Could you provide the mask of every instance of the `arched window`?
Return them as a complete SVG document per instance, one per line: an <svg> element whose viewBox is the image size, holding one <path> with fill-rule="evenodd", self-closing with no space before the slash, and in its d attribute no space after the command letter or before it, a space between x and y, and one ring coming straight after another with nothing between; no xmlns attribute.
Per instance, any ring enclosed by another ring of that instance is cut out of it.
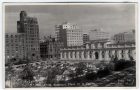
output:
<svg viewBox="0 0 140 90"><path fill-rule="evenodd" d="M75 51L75 59L77 54Z"/></svg>
<svg viewBox="0 0 140 90"><path fill-rule="evenodd" d="M105 52L103 50L102 52L102 58L106 57L105 56Z"/></svg>
<svg viewBox="0 0 140 90"><path fill-rule="evenodd" d="M124 58L124 50L121 51L122 58Z"/></svg>
<svg viewBox="0 0 140 90"><path fill-rule="evenodd" d="M84 53L84 58L86 58L86 50Z"/></svg>
<svg viewBox="0 0 140 90"><path fill-rule="evenodd" d="M111 51L110 50L108 51L109 57L110 59L111 57Z"/></svg>
<svg viewBox="0 0 140 90"><path fill-rule="evenodd" d="M68 58L68 53L66 51L66 58Z"/></svg>
<svg viewBox="0 0 140 90"><path fill-rule="evenodd" d="M98 59L99 57L99 56L98 52L95 52L95 59Z"/></svg>
<svg viewBox="0 0 140 90"><path fill-rule="evenodd" d="M62 53L62 58L64 58L64 53Z"/></svg>
<svg viewBox="0 0 140 90"><path fill-rule="evenodd" d="M92 57L92 52L90 50L89 55L91 59Z"/></svg>
<svg viewBox="0 0 140 90"><path fill-rule="evenodd" d="M72 59L72 52L70 52L70 56Z"/></svg>
<svg viewBox="0 0 140 90"><path fill-rule="evenodd" d="M117 56L117 50L115 50L115 54L114 54L116 58Z"/></svg>
<svg viewBox="0 0 140 90"><path fill-rule="evenodd" d="M81 58L81 52L79 52L79 58Z"/></svg>

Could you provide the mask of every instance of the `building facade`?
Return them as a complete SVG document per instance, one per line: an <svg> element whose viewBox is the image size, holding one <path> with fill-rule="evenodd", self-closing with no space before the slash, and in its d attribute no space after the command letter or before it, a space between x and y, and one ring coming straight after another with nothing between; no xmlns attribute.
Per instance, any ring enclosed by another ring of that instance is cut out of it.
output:
<svg viewBox="0 0 140 90"><path fill-rule="evenodd" d="M56 31L56 40L62 42L63 42L64 46L64 47L77 46L81 46L83 43L83 35L82 31L76 24L72 24L67 22L64 23L60 25L56 25L55 27Z"/></svg>
<svg viewBox="0 0 140 90"><path fill-rule="evenodd" d="M89 35L87 34L83 34L83 43L85 43L89 41Z"/></svg>
<svg viewBox="0 0 140 90"><path fill-rule="evenodd" d="M5 62L7 63L9 59L14 58L19 56L19 35L14 33L13 35L12 33L10 34L11 33L6 33L5 36L5 57L6 61Z"/></svg>
<svg viewBox="0 0 140 90"><path fill-rule="evenodd" d="M5 45L6 43L5 54L6 54L5 56L6 62L9 59L14 58L25 59L29 58L27 59L34 60L39 59L40 55L39 34L39 28L37 20L37 18L27 16L27 13L25 11L21 11L20 14L20 19L21 20L17 21L17 33L15 34L5 34Z"/></svg>
<svg viewBox="0 0 140 90"><path fill-rule="evenodd" d="M38 23L37 18L33 17L29 17L25 11L21 11L20 14L20 19L21 20L17 21L17 31L19 35L20 33L20 43L19 41L20 45L20 50L23 55L24 58L35 59L39 58L40 56L40 52L39 37L39 27Z"/></svg>
<svg viewBox="0 0 140 90"><path fill-rule="evenodd" d="M86 61L91 60L96 62L99 61L107 61L107 62L114 59L115 58L119 59L118 60L122 59L127 60L136 60L136 56L135 43L123 44L114 44L109 42L103 41L96 41L94 42L85 44L85 47L83 48L67 48L61 49L61 55L60 59L63 60L88 60Z"/></svg>
<svg viewBox="0 0 140 90"><path fill-rule="evenodd" d="M92 40L96 40L105 39L109 39L109 33L107 32L105 32L99 29L94 29L96 30L90 30L89 33L89 39Z"/></svg>
<svg viewBox="0 0 140 90"><path fill-rule="evenodd" d="M46 41L40 42L40 55L42 59L52 59L50 58L55 59L57 58L58 60L60 56L60 48L64 47L63 46L63 44L62 43L55 40L55 38L49 37L45 40Z"/></svg>
<svg viewBox="0 0 140 90"><path fill-rule="evenodd" d="M113 37L114 42L116 43L120 43L131 42L135 42L135 31L133 29L132 31L120 33L119 34L115 34Z"/></svg>

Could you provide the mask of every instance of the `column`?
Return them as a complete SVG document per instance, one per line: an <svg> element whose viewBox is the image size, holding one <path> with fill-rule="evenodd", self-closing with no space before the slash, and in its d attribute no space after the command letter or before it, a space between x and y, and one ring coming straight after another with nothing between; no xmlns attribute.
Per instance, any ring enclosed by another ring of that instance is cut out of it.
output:
<svg viewBox="0 0 140 90"><path fill-rule="evenodd" d="M102 51L99 51L99 60L102 60Z"/></svg>
<svg viewBox="0 0 140 90"><path fill-rule="evenodd" d="M93 44L91 44L91 49L95 49L95 45Z"/></svg>
<svg viewBox="0 0 140 90"><path fill-rule="evenodd" d="M66 52L64 52L64 58L66 61Z"/></svg>
<svg viewBox="0 0 140 90"><path fill-rule="evenodd" d="M132 56L135 61L136 59L136 50L132 50Z"/></svg>
<svg viewBox="0 0 140 90"><path fill-rule="evenodd" d="M111 59L113 60L115 57L115 50L112 50L111 53Z"/></svg>
<svg viewBox="0 0 140 90"><path fill-rule="evenodd" d="M79 52L78 50L76 56L77 60L79 60Z"/></svg>
<svg viewBox="0 0 140 90"><path fill-rule="evenodd" d="M107 44L105 42L103 45L104 48L107 48Z"/></svg>
<svg viewBox="0 0 140 90"><path fill-rule="evenodd" d="M84 60L85 59L84 56L84 51L82 51L81 54L81 59Z"/></svg>
<svg viewBox="0 0 140 90"><path fill-rule="evenodd" d="M118 49L117 54L119 60L122 59L122 54L120 49L119 51Z"/></svg>
<svg viewBox="0 0 140 90"><path fill-rule="evenodd" d="M72 54L74 55L72 55L72 59L75 60L75 53L74 50Z"/></svg>
<svg viewBox="0 0 140 90"><path fill-rule="evenodd" d="M109 61L109 51L105 51L105 61Z"/></svg>
<svg viewBox="0 0 140 90"><path fill-rule="evenodd" d="M102 47L100 43L97 44L99 49L100 48Z"/></svg>
<svg viewBox="0 0 140 90"><path fill-rule="evenodd" d="M71 60L70 51L68 53L68 59Z"/></svg>
<svg viewBox="0 0 140 90"><path fill-rule="evenodd" d="M85 59L89 60L90 58L89 51L87 51L86 54L87 58Z"/></svg>
<svg viewBox="0 0 140 90"><path fill-rule="evenodd" d="M112 50L112 55L115 56L115 50Z"/></svg>
<svg viewBox="0 0 140 90"><path fill-rule="evenodd" d="M92 60L95 60L95 52L93 50L92 55Z"/></svg>
<svg viewBox="0 0 140 90"><path fill-rule="evenodd" d="M128 50L125 50L125 57L124 55L125 59L126 60L130 60Z"/></svg>

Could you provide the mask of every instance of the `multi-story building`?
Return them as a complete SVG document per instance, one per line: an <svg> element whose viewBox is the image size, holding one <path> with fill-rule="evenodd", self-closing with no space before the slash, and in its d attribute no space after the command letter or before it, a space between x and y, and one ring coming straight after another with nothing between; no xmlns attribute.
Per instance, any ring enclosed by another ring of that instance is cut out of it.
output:
<svg viewBox="0 0 140 90"><path fill-rule="evenodd" d="M96 40L105 39L109 39L109 33L107 32L105 32L100 29L96 29L94 30L90 30L89 35L89 39L92 40Z"/></svg>
<svg viewBox="0 0 140 90"><path fill-rule="evenodd" d="M135 31L133 29L132 31L120 33L114 35L113 38L114 42L116 43L120 43L131 42L135 42Z"/></svg>
<svg viewBox="0 0 140 90"><path fill-rule="evenodd" d="M39 28L37 18L33 17L29 17L25 11L21 11L20 14L20 19L21 20L17 21L17 31L20 35L20 43L19 41L20 45L20 48L19 48L21 52L22 53L24 58L33 58L31 59L39 58L40 54L39 56L40 52L39 37Z"/></svg>
<svg viewBox="0 0 140 90"><path fill-rule="evenodd" d="M82 31L76 24L72 24L67 22L64 23L60 25L56 25L55 27L56 31L56 40L62 42L63 42L64 46L64 47L77 46L81 46L83 43L83 35Z"/></svg>
<svg viewBox="0 0 140 90"><path fill-rule="evenodd" d="M15 33L11 33L10 35L10 33L6 33L5 36L5 54L6 64L10 58L20 57L19 56L19 35Z"/></svg>
<svg viewBox="0 0 140 90"><path fill-rule="evenodd" d="M49 37L44 40L46 41L40 42L40 55L42 59L47 59L54 58L52 59L57 58L57 60L60 56L60 48L64 47L63 46L63 44L62 43L55 40L55 38Z"/></svg>
<svg viewBox="0 0 140 90"><path fill-rule="evenodd" d="M25 11L21 11L20 14L20 19L21 20L17 21L17 33L15 34L6 34L5 37L5 45L6 43L5 54L6 54L5 56L6 62L9 59L13 58L17 58L17 57L21 59L23 59L27 58L31 60L38 59L40 56L39 34L39 29L38 25L37 18L29 17Z"/></svg>
<svg viewBox="0 0 140 90"><path fill-rule="evenodd" d="M89 35L87 34L83 34L83 43L85 43L89 41Z"/></svg>

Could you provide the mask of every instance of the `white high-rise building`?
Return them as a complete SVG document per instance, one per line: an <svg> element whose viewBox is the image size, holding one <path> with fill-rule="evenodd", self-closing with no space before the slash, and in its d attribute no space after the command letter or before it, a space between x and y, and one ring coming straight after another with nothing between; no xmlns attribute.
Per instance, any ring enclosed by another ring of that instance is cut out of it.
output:
<svg viewBox="0 0 140 90"><path fill-rule="evenodd" d="M64 46L64 47L75 46L79 46L83 45L83 33L81 29L75 24L71 24L71 23L66 22L60 25L56 25L55 29L56 27L56 39L59 41L63 42Z"/></svg>

